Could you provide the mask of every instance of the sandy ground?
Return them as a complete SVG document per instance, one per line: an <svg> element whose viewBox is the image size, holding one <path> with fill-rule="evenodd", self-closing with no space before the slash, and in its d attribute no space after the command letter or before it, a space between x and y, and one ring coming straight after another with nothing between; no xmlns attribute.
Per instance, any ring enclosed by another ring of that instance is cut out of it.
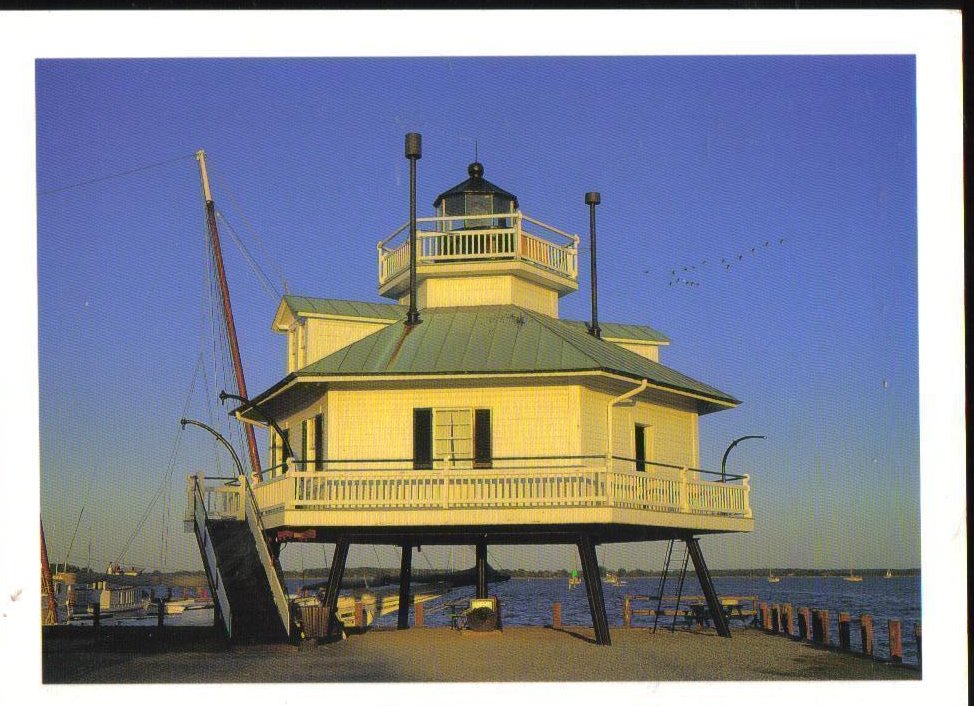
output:
<svg viewBox="0 0 974 706"><path fill-rule="evenodd" d="M445 628L414 628L406 631L384 630L350 635L347 640L314 646L262 645L225 647L215 640L177 641L151 649L61 637L45 637L43 648L43 677L45 683L415 682L469 682L843 680L920 679L920 671L816 647L754 630L735 630L732 639L720 638L715 633L661 630L654 634L646 629L613 629L611 646L597 646L592 640L592 630L584 628L513 627L491 633L456 632Z"/></svg>

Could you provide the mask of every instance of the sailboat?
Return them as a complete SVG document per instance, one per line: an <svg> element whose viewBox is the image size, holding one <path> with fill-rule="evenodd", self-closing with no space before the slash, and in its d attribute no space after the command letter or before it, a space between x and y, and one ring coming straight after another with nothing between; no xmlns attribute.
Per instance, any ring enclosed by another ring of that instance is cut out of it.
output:
<svg viewBox="0 0 974 706"><path fill-rule="evenodd" d="M863 579L861 575L855 574L850 568L850 572L848 576L842 576L843 580L850 582L862 582Z"/></svg>
<svg viewBox="0 0 974 706"><path fill-rule="evenodd" d="M780 577L773 574L772 570L769 567L769 574L767 580L770 583L776 583L780 582Z"/></svg>
<svg viewBox="0 0 974 706"><path fill-rule="evenodd" d="M887 570L883 578L885 579L889 579L893 578L892 570L888 569Z"/></svg>

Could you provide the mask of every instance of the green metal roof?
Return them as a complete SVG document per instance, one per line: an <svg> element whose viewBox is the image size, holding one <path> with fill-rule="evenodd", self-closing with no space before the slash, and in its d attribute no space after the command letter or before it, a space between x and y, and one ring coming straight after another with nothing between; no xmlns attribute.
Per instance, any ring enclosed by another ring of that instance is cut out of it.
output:
<svg viewBox="0 0 974 706"><path fill-rule="evenodd" d="M407 306L396 304L378 303L348 300L315 298L293 295L284 295L283 300L294 313L309 313L329 315L381 319L396 321L406 316Z"/></svg>
<svg viewBox="0 0 974 706"><path fill-rule="evenodd" d="M334 299L326 299L292 295L286 295L282 298L293 313L311 313L327 315L369 318L396 321L405 317L408 307L404 305ZM657 330L644 325L599 322L603 337L638 341L659 342L670 342L669 338ZM588 323L583 321L561 320L562 322L587 331Z"/></svg>
<svg viewBox="0 0 974 706"><path fill-rule="evenodd" d="M632 324L608 323L600 321L599 325L603 338L612 339L623 339L644 342L669 343L670 339L660 332L648 326ZM584 333L588 331L588 322L571 320L559 320L565 323L580 328Z"/></svg>
<svg viewBox="0 0 974 706"><path fill-rule="evenodd" d="M296 378L323 375L443 374L485 373L490 374L603 370L640 380L646 379L653 384L734 404L739 402L726 393L618 346L591 336L576 322L566 322L513 305L427 308L420 312L421 324L409 328L400 320L293 373Z"/></svg>

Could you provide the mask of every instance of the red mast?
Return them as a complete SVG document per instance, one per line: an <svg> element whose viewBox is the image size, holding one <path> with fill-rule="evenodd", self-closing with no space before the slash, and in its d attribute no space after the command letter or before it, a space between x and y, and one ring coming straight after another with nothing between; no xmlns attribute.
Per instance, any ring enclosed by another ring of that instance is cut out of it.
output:
<svg viewBox="0 0 974 706"><path fill-rule="evenodd" d="M231 306L229 290L226 278L215 214L215 208L209 185L205 161L205 154L203 150L198 150L195 155L199 164L205 207L207 226L213 248L214 257L221 294L229 344L237 385L240 396L248 398ZM245 425L248 448L254 480L260 483L260 462L254 429L251 425Z"/></svg>
<svg viewBox="0 0 974 706"><path fill-rule="evenodd" d="M46 592L47 596L47 601L46 612L42 619L42 623L48 625L57 623L57 607L47 550L42 518L40 522L42 585L42 591Z"/></svg>

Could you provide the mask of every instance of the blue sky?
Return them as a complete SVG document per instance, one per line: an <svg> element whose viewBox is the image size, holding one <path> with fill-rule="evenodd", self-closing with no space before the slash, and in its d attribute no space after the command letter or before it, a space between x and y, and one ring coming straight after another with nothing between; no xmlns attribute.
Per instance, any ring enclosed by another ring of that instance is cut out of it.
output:
<svg viewBox="0 0 974 706"><path fill-rule="evenodd" d="M915 59L904 56L155 60L42 60L36 64L41 503L53 560L65 557L81 506L86 506L71 560L86 561L88 535L97 566L117 557L156 492L173 500L168 522L158 502L124 557L130 563L159 566L165 533L167 568L199 565L191 536L179 533L185 477L221 458L199 431L177 432L180 415L212 420L215 412L200 383L190 391L198 356L209 356L202 208L193 151L207 150L217 206L279 289L281 272L294 294L377 301L375 243L407 220L408 164L401 153L404 132L422 132L425 152L419 164L420 213L428 214L435 194L464 179L476 145L488 179L517 195L524 212L568 231L587 233L586 191L599 190L600 319L653 325L672 338L662 362L744 400L740 408L701 419L701 464L716 469L728 441L745 433L769 436L735 448L728 468L751 473L757 530L749 535L704 540L710 566L913 567L920 560ZM276 305L222 228L237 325L251 393L267 388L283 374L283 341L268 330ZM607 564L656 568L658 547L611 548ZM561 316L585 320L589 314L586 249L577 293L562 300ZM498 549L494 557L508 567L537 564L538 553ZM55 189L173 159L168 164L70 189ZM558 550L540 561L571 567L572 554ZM374 564L371 549L352 558ZM316 565L321 549L303 559Z"/></svg>

